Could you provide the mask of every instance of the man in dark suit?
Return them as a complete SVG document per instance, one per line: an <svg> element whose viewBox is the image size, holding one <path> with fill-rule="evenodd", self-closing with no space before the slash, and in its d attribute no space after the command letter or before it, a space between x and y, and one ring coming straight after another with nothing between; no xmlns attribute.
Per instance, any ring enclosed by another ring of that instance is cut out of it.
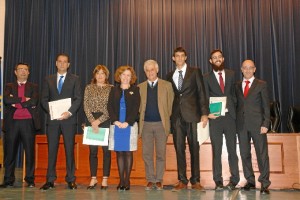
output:
<svg viewBox="0 0 300 200"><path fill-rule="evenodd" d="M216 116L213 114L209 114L210 121L209 125L210 131L210 137L212 145L213 153L213 179L216 185L215 190L223 190L222 164L221 155L222 155L223 135L224 134L226 139L226 143L228 154L228 158L230 169L231 175L229 183L225 186L230 190L234 190L240 179L239 176L238 159L236 151L236 126L235 122L236 116L236 100L234 84L235 84L234 77L234 71L228 69L224 69L224 59L222 51L218 49L211 51L209 62L210 62L212 66L212 71L204 75L204 82L206 91L206 95L208 99L211 97L226 97L226 103L225 116Z"/></svg>
<svg viewBox="0 0 300 200"><path fill-rule="evenodd" d="M16 82L6 84L4 92L4 103L5 107L4 120L4 127L5 131L4 140L5 138L4 147L4 164L5 170L3 187L13 186L15 179L15 168L16 156L18 151L19 143L22 142L25 152L26 174L24 179L30 188L35 186L34 179L34 157L35 135L36 130L40 129L40 122L39 113L37 107L39 98L37 85L27 81L29 75L30 66L25 63L20 63L15 66L15 73L17 80Z"/></svg>
<svg viewBox="0 0 300 200"><path fill-rule="evenodd" d="M268 188L271 183L269 179L270 170L268 153L267 136L268 128L270 124L270 114L269 99L267 87L267 83L254 77L254 75L256 68L254 62L251 60L245 60L242 64L241 70L244 76L243 81L238 82L235 87L237 98L237 129L239 142L240 152L242 160L244 176L247 180L246 184L242 189L246 190L255 189L255 177L252 166L251 149L251 138L255 148L258 165L260 173L258 180L261 184L261 188L260 192L263 194L269 194Z"/></svg>
<svg viewBox="0 0 300 200"><path fill-rule="evenodd" d="M48 144L48 159L47 182L40 189L46 190L54 188L54 182L57 178L56 171L57 154L60 136L61 132L63 136L66 156L66 164L67 172L65 180L68 184L68 189L77 189L77 186L75 182L75 168L74 151L75 135L77 130L76 121L76 114L81 105L82 99L82 94L79 77L75 75L67 72L70 65L69 56L65 54L59 54L56 60L57 74L51 75L45 79L42 92L41 104L48 114L47 125L47 131L46 129ZM63 112L58 120L50 120L49 107L48 103L51 101L66 99L67 98L71 98L71 106L68 111Z"/></svg>
<svg viewBox="0 0 300 200"><path fill-rule="evenodd" d="M204 127L205 127L208 121L208 114L209 114L207 98L206 97L202 74L200 69L188 67L186 63L187 56L184 48L179 47L174 50L173 59L176 65L176 69L167 75L167 80L171 82L175 95L173 103L171 119L171 131L173 134L173 139L176 152L177 162L178 178L179 182L174 187L173 191L178 191L186 188L189 181L192 185L192 189L203 190L203 188L200 183L199 149L199 144L197 140L197 123L202 122ZM191 177L188 181L186 174L186 160L185 151L186 143L185 145L186 137L189 145L191 164Z"/></svg>

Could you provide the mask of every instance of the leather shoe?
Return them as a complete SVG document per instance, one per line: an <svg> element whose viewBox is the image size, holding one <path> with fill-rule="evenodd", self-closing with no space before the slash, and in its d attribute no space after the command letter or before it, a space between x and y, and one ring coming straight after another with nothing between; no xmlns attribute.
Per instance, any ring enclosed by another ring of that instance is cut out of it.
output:
<svg viewBox="0 0 300 200"><path fill-rule="evenodd" d="M68 182L68 188L72 190L77 189L77 186L75 182Z"/></svg>
<svg viewBox="0 0 300 200"><path fill-rule="evenodd" d="M222 182L216 182L215 190L218 191L223 190L224 187Z"/></svg>
<svg viewBox="0 0 300 200"><path fill-rule="evenodd" d="M35 183L33 182L27 182L27 187L32 188L36 187L35 186Z"/></svg>
<svg viewBox="0 0 300 200"><path fill-rule="evenodd" d="M185 184L181 181L179 181L176 185L175 183L174 189L173 187L172 191L175 192L179 191L183 189L187 189L187 184Z"/></svg>
<svg viewBox="0 0 300 200"><path fill-rule="evenodd" d="M256 189L255 184L254 184L247 182L245 186L241 188L242 190L249 191L251 189Z"/></svg>
<svg viewBox="0 0 300 200"><path fill-rule="evenodd" d="M155 183L156 190L163 190L162 183L160 182L156 182L156 185Z"/></svg>
<svg viewBox="0 0 300 200"><path fill-rule="evenodd" d="M194 184L192 184L191 188L194 190L205 191L205 190L201 184L199 183L201 182L197 182Z"/></svg>
<svg viewBox="0 0 300 200"><path fill-rule="evenodd" d="M268 188L266 187L261 187L260 193L263 194L270 194L270 192Z"/></svg>
<svg viewBox="0 0 300 200"><path fill-rule="evenodd" d="M14 182L4 182L4 183L0 185L0 189L1 188L13 187Z"/></svg>
<svg viewBox="0 0 300 200"><path fill-rule="evenodd" d="M42 190L46 190L54 188L54 183L52 182L47 182L39 189Z"/></svg>
<svg viewBox="0 0 300 200"><path fill-rule="evenodd" d="M230 182L224 187L227 188L229 190L235 190L236 188L236 184L235 184L231 182Z"/></svg>
<svg viewBox="0 0 300 200"><path fill-rule="evenodd" d="M147 187L146 185L145 190L149 191L153 189L154 187L154 183L152 182L148 182Z"/></svg>

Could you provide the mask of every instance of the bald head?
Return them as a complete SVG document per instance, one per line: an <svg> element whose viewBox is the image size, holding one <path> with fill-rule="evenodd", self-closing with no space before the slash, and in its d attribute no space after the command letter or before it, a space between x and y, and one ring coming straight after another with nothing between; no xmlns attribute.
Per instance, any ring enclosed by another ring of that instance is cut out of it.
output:
<svg viewBox="0 0 300 200"><path fill-rule="evenodd" d="M242 63L241 70L245 79L247 79L247 80L253 77L256 70L256 68L254 62L251 60L246 60Z"/></svg>

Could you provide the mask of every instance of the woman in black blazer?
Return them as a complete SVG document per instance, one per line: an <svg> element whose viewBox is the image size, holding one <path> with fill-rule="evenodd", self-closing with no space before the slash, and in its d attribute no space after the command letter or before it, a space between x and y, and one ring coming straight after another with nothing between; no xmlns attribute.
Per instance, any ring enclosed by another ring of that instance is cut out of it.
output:
<svg viewBox="0 0 300 200"><path fill-rule="evenodd" d="M137 131L132 131L137 129L136 119L138 118L138 115L140 103L140 98L139 89L134 84L136 80L136 76L134 70L131 66L120 66L115 73L115 81L121 84L111 89L109 97L108 106L108 110L111 122L115 127L110 131L109 144L109 149L116 151L117 155L117 162L120 179L120 182L117 188L119 190L130 190L130 175L132 167L133 159L133 151L135 151L137 146Z"/></svg>

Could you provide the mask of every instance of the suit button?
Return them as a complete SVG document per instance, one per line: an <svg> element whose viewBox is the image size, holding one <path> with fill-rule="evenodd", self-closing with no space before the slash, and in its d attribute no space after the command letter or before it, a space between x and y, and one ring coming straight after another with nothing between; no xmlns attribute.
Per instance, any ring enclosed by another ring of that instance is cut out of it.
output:
<svg viewBox="0 0 300 200"><path fill-rule="evenodd" d="M179 95L182 96L182 94Z"/></svg>

